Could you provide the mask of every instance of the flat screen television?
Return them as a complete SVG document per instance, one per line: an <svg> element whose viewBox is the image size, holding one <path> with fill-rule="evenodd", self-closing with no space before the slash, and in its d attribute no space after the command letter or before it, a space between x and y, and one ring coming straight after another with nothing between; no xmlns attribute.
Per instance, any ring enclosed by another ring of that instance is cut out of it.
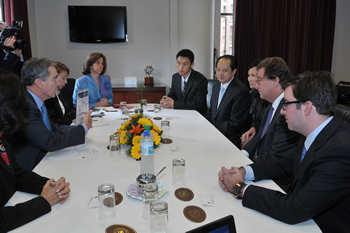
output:
<svg viewBox="0 0 350 233"><path fill-rule="evenodd" d="M126 42L128 41L127 28L127 14L125 6L68 6L69 27L70 37L70 42L91 43L107 43Z"/></svg>

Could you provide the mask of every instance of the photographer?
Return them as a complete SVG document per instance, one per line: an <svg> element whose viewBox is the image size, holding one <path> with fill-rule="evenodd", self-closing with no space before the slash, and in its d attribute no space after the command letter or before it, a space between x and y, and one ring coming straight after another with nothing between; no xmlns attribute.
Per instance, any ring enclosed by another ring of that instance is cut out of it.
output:
<svg viewBox="0 0 350 233"><path fill-rule="evenodd" d="M18 75L20 78L21 72L21 71L24 61L23 57L22 50L17 48L15 49L14 45L16 41L15 39L11 37L7 37L2 45L2 47L0 50L0 66L9 71L11 71ZM0 22L0 31L1 31L8 26L4 23L4 22ZM6 51L9 50L5 48L10 48L14 50L12 51Z"/></svg>

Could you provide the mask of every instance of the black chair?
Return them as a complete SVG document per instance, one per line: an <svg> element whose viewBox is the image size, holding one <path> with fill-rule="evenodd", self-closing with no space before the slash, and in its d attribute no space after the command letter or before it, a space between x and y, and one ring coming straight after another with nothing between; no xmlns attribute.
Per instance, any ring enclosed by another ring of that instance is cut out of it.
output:
<svg viewBox="0 0 350 233"><path fill-rule="evenodd" d="M75 108L73 104L73 93L75 85L75 81L77 81L73 78L67 78L67 83L60 91L60 99L67 107L66 111L68 112L73 109L74 111L75 109Z"/></svg>
<svg viewBox="0 0 350 233"><path fill-rule="evenodd" d="M340 81L336 86L338 94L337 103L338 104L350 106L350 82Z"/></svg>
<svg viewBox="0 0 350 233"><path fill-rule="evenodd" d="M207 107L210 108L210 102L212 94L212 89L214 84L220 81L216 79L208 79L208 88L207 86L208 92L206 98L207 103Z"/></svg>
<svg viewBox="0 0 350 233"><path fill-rule="evenodd" d="M350 123L350 107L343 105L337 104L335 108L335 110L336 114L340 116L346 121L349 123Z"/></svg>

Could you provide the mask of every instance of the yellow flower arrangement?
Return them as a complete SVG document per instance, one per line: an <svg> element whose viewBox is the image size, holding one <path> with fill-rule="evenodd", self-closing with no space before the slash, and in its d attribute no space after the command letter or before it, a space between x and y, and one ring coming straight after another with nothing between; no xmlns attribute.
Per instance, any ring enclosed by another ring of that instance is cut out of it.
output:
<svg viewBox="0 0 350 233"><path fill-rule="evenodd" d="M141 160L141 148L140 144L141 140L141 134L143 133L145 124L151 126L151 131L153 135L154 143L154 148L158 147L161 140L161 136L162 132L157 125L153 124L153 121L145 117L141 114L137 114L129 117L131 119L127 121L117 130L116 134L120 135L120 143L122 144L131 145L132 147L128 150L126 152L127 155L137 160Z"/></svg>

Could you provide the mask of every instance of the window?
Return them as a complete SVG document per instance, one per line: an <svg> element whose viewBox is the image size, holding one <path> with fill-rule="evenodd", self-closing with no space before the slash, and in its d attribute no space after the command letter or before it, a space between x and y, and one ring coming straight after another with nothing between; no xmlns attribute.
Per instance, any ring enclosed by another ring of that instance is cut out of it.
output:
<svg viewBox="0 0 350 233"><path fill-rule="evenodd" d="M0 22L5 22L4 12L3 7L3 1L0 1Z"/></svg>
<svg viewBox="0 0 350 233"><path fill-rule="evenodd" d="M233 31L234 27L233 14L233 8L234 0L221 0L221 13L220 34L220 56L227 54L232 55L233 55L233 50L232 46L233 42Z"/></svg>

